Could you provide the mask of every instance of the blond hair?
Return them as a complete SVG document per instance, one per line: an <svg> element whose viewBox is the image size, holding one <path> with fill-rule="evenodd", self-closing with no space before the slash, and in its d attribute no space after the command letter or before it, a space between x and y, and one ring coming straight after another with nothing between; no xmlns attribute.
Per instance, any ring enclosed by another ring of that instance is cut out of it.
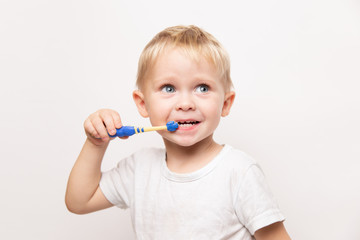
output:
<svg viewBox="0 0 360 240"><path fill-rule="evenodd" d="M230 75L230 60L226 51L217 39L215 39L212 35L196 26L191 25L189 26L176 26L167 28L159 33L147 44L142 53L139 60L138 67L137 80L136 85L140 90L144 85L145 77L146 75L155 63L157 58L162 54L167 47L178 47L184 50L188 56L198 61L200 57L204 57L216 67L221 80L223 83L226 91L229 91L233 87Z"/></svg>

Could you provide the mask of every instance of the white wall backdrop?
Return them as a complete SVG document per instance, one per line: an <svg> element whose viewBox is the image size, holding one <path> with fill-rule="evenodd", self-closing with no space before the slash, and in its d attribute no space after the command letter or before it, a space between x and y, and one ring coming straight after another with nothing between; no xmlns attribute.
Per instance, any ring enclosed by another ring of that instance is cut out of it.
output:
<svg viewBox="0 0 360 240"><path fill-rule="evenodd" d="M148 125L148 120L140 117L132 101L131 93L134 88L138 57L144 46L156 33L169 26L181 24L195 24L210 32L225 45L232 59L232 77L238 94L230 116L223 120L216 133L217 141L235 146L256 158L262 167L287 219L285 225L293 239L316 240L360 239L360 95L360 2L355 0L315 0L293 1L282 0L226 1L122 1L68 0L58 1L36 0L1 0L0 5L0 135L0 155L1 163L0 186L0 239L34 239L38 240L59 239L77 240L82 239L134 239L129 212L114 208L87 215L75 215L68 212L63 201L68 175L85 139L82 124L88 115L100 108L112 108L119 111L125 124ZM108 169L123 157L145 146L158 146L163 144L157 133L149 133L133 137L126 141L116 140L112 142L104 160L103 168Z"/></svg>

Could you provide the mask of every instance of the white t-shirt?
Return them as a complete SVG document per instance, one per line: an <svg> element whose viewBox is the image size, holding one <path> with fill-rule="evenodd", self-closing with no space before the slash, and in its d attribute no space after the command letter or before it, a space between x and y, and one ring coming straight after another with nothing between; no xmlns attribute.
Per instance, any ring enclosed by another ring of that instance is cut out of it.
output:
<svg viewBox="0 0 360 240"><path fill-rule="evenodd" d="M204 167L194 172L186 174L178 174L170 171L166 164L166 153L164 149L144 149L119 162L115 168L102 174L100 185L101 190L109 201L120 208L130 208L133 225L137 239L162 239L166 240L185 239L207 240L212 239L235 239L250 240L256 230L284 219L266 182L262 171L254 160L244 153L226 144L219 154L209 163Z"/></svg>

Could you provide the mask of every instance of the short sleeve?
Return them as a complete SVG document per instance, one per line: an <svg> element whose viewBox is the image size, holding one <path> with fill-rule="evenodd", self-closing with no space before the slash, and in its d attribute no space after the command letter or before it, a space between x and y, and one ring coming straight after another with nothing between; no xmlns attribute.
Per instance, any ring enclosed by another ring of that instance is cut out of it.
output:
<svg viewBox="0 0 360 240"><path fill-rule="evenodd" d="M234 204L236 213L240 221L249 231L253 235L258 230L275 222L284 221L284 217L280 211L276 201L272 194L261 169L257 164L253 164L248 169L239 185Z"/></svg>
<svg viewBox="0 0 360 240"><path fill-rule="evenodd" d="M102 173L101 179L99 184L100 188L107 199L114 205L123 209L125 209L129 207L133 189L134 169L134 165L133 156L124 159L119 162L116 167L108 171Z"/></svg>

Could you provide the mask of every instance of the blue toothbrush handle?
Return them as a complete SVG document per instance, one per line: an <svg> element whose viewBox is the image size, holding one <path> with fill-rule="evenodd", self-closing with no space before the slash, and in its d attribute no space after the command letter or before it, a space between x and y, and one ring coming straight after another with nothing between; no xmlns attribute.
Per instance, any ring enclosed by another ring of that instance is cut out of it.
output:
<svg viewBox="0 0 360 240"><path fill-rule="evenodd" d="M135 130L134 126L122 126L121 128L117 129L116 128L116 133L115 135L111 135L109 134L110 137L120 137L131 136L135 134Z"/></svg>

